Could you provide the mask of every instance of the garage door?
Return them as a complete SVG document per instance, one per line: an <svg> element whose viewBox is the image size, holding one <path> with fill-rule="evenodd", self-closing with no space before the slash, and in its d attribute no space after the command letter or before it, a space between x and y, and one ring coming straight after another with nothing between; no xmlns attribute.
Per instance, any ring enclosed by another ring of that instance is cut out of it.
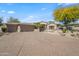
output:
<svg viewBox="0 0 79 59"><path fill-rule="evenodd" d="M7 24L7 26L8 30L6 31L11 32L16 32L17 30L18 25L16 24Z"/></svg>
<svg viewBox="0 0 79 59"><path fill-rule="evenodd" d="M32 31L34 31L34 26L32 25L26 25L22 24L20 25L21 29L21 32Z"/></svg>

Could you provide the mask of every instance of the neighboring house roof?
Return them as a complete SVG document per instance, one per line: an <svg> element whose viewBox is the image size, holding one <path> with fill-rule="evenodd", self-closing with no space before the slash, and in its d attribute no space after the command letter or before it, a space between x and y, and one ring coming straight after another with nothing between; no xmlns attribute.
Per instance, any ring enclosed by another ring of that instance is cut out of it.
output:
<svg viewBox="0 0 79 59"><path fill-rule="evenodd" d="M40 23L43 24L48 24L46 23Z"/></svg>
<svg viewBox="0 0 79 59"><path fill-rule="evenodd" d="M56 26L56 24L48 24L48 26Z"/></svg>
<svg viewBox="0 0 79 59"><path fill-rule="evenodd" d="M43 22L43 21L39 23L44 24L45 24L46 26L47 22Z"/></svg>
<svg viewBox="0 0 79 59"><path fill-rule="evenodd" d="M7 24L13 24L18 25L16 24L28 25L34 25L31 23L4 23Z"/></svg>

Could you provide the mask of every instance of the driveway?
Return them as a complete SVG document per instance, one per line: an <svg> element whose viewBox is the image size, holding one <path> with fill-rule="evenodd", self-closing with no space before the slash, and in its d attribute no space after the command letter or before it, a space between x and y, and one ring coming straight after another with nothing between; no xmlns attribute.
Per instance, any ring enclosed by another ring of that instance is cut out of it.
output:
<svg viewBox="0 0 79 59"><path fill-rule="evenodd" d="M4 56L2 55L9 56L70 56L75 55L73 56L77 55L76 56L78 55L79 57L79 40L68 39L59 35L55 34L51 34L43 32L23 32L19 33L11 33L7 35L5 35L1 37L0 38L0 55Z"/></svg>

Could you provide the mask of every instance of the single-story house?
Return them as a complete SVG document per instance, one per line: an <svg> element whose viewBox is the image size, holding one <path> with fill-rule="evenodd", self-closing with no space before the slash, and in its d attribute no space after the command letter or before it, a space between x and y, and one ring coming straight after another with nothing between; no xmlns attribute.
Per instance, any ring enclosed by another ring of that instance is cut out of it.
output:
<svg viewBox="0 0 79 59"><path fill-rule="evenodd" d="M48 24L47 27L47 31L57 30L55 29L57 29L57 25L55 24Z"/></svg>
<svg viewBox="0 0 79 59"><path fill-rule="evenodd" d="M6 24L7 26L7 31L10 32L23 32L34 31L34 27L33 24L24 24L12 23L8 23Z"/></svg>
<svg viewBox="0 0 79 59"><path fill-rule="evenodd" d="M78 27L73 27L74 30L79 31L79 27L77 26Z"/></svg>
<svg viewBox="0 0 79 59"><path fill-rule="evenodd" d="M57 29L57 25L53 23L49 24L46 22L41 22L41 24L45 24L45 28L44 26L45 31L52 31Z"/></svg>

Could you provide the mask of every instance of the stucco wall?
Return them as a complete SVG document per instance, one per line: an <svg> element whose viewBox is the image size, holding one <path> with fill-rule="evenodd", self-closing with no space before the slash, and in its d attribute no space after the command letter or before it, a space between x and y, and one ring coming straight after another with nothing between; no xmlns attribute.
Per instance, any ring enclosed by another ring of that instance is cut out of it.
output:
<svg viewBox="0 0 79 59"><path fill-rule="evenodd" d="M33 25L21 24L6 24L8 29L8 32L17 32L17 31L19 25L21 29L21 32L32 31L34 31L34 26Z"/></svg>
<svg viewBox="0 0 79 59"><path fill-rule="evenodd" d="M34 31L34 26L32 25L28 25L20 24L21 30L21 32L32 31Z"/></svg>
<svg viewBox="0 0 79 59"><path fill-rule="evenodd" d="M16 32L17 30L18 24L6 24L8 29L6 30L9 32Z"/></svg>

